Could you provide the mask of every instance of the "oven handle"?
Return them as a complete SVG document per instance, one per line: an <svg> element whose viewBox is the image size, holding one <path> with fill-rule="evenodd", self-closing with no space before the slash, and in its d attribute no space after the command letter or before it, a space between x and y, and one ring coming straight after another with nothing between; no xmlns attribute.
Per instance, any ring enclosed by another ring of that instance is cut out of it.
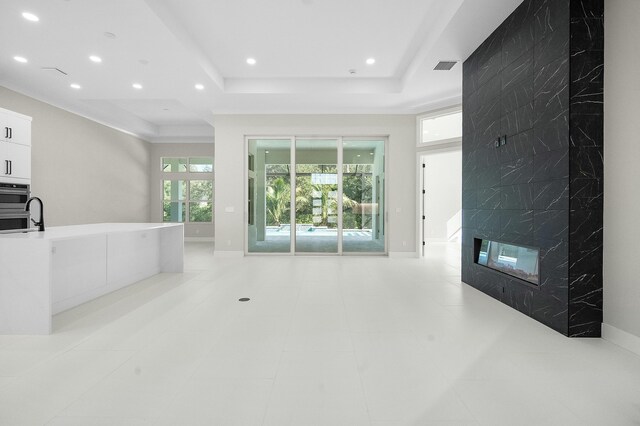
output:
<svg viewBox="0 0 640 426"><path fill-rule="evenodd" d="M29 212L17 211L6 212L2 212L2 210L0 210L0 219L13 218L21 218L21 219L25 218L29 218L30 215Z"/></svg>
<svg viewBox="0 0 640 426"><path fill-rule="evenodd" d="M29 190L22 188L0 188L0 194L20 194L18 195L24 194L26 197L29 193Z"/></svg>

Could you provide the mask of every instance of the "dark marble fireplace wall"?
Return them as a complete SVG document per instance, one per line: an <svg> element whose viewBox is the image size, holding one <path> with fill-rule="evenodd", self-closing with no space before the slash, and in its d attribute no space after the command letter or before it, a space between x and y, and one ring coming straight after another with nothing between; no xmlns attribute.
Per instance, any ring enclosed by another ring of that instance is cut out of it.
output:
<svg viewBox="0 0 640 426"><path fill-rule="evenodd" d="M603 0L525 0L514 12L464 63L463 98L463 236L462 277L463 281L564 334L571 336L599 336L602 317L603 91ZM519 280L474 264L473 238L489 239L540 248L540 284L537 288ZM494 140L501 135L507 135L507 144L496 148Z"/></svg>

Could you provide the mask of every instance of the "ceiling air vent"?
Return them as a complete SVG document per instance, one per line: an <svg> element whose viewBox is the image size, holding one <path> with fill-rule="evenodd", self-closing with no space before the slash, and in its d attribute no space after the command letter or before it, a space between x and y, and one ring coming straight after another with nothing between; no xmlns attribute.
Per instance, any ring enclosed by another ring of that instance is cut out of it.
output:
<svg viewBox="0 0 640 426"><path fill-rule="evenodd" d="M67 73L56 67L42 67L42 70L48 71L52 71L57 72L63 75L68 75Z"/></svg>
<svg viewBox="0 0 640 426"><path fill-rule="evenodd" d="M458 61L440 61L433 70L439 70L448 71L452 69L453 67L457 62Z"/></svg>

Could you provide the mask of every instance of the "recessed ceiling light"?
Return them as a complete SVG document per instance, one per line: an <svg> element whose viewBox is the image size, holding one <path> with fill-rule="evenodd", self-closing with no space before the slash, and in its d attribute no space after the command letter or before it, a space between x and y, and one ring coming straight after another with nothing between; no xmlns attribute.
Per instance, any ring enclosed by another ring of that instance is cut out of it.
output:
<svg viewBox="0 0 640 426"><path fill-rule="evenodd" d="M34 22L38 22L39 21L39 17L29 12L23 12L22 15L24 19Z"/></svg>
<svg viewBox="0 0 640 426"><path fill-rule="evenodd" d="M267 150L264 152L267 154L269 154L269 151Z"/></svg>
<svg viewBox="0 0 640 426"><path fill-rule="evenodd" d="M114 33L110 32L104 32L103 34L106 38L115 39L116 37L116 35Z"/></svg>
<svg viewBox="0 0 640 426"><path fill-rule="evenodd" d="M368 153L371 155L374 155L374 153L372 152Z"/></svg>
<svg viewBox="0 0 640 426"><path fill-rule="evenodd" d="M369 58L366 60L366 64L368 65L372 65L375 64L376 61L375 58Z"/></svg>
<svg viewBox="0 0 640 426"><path fill-rule="evenodd" d="M71 86L70 87L77 90L81 89L81 86L79 84L73 83L69 85Z"/></svg>
<svg viewBox="0 0 640 426"><path fill-rule="evenodd" d="M350 69L348 70L349 74L354 75L356 74L356 70L354 69Z"/></svg>
<svg viewBox="0 0 640 426"><path fill-rule="evenodd" d="M359 154L357 154L357 157L361 157L361 155Z"/></svg>
<svg viewBox="0 0 640 426"><path fill-rule="evenodd" d="M21 56L14 56L14 60L21 63L27 63L28 61L27 59Z"/></svg>
<svg viewBox="0 0 640 426"><path fill-rule="evenodd" d="M247 64L251 65L255 65L257 62L255 58L247 58L246 60Z"/></svg>
<svg viewBox="0 0 640 426"><path fill-rule="evenodd" d="M132 87L135 89L139 90L143 88L144 87L140 84L138 83L134 83L133 82Z"/></svg>
<svg viewBox="0 0 640 426"><path fill-rule="evenodd" d="M204 85L200 84L195 84L195 89L200 90L204 90L205 86L204 88Z"/></svg>
<svg viewBox="0 0 640 426"><path fill-rule="evenodd" d="M89 56L89 58L92 62L97 63L101 63L102 61L102 59L98 56L94 55Z"/></svg>

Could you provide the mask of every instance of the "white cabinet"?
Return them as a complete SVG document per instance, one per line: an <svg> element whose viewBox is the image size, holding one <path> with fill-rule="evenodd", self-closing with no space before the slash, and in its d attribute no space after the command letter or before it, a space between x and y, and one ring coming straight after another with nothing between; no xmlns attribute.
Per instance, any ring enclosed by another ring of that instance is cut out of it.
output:
<svg viewBox="0 0 640 426"><path fill-rule="evenodd" d="M12 142L18 144L30 146L31 144L31 117L16 113L8 110L0 109L0 141Z"/></svg>
<svg viewBox="0 0 640 426"><path fill-rule="evenodd" d="M28 146L7 142L0 142L0 181L12 183L29 182L31 175L31 148Z"/></svg>
<svg viewBox="0 0 640 426"><path fill-rule="evenodd" d="M31 118L23 115L6 110L0 108L0 181L8 183L30 183L31 175Z"/></svg>

